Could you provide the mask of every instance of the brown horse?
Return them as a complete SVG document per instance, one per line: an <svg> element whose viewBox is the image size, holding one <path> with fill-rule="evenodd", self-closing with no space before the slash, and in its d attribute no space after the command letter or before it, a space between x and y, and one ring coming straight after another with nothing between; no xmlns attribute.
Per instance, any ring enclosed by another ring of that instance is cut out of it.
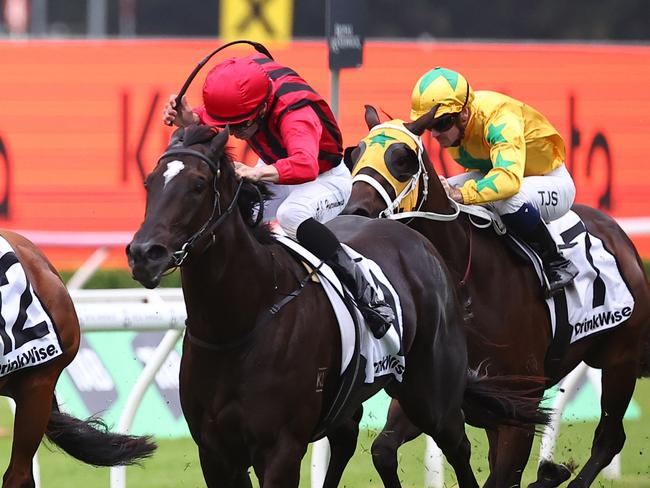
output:
<svg viewBox="0 0 650 488"><path fill-rule="evenodd" d="M44 364L12 372L0 379L0 394L12 398L16 404L12 450L8 468L3 477L2 488L29 488L35 486L32 470L32 460L44 435L53 443L72 456L86 463L98 466L112 466L132 464L151 455L156 447L148 438L109 433L100 419L80 420L59 411L54 392L55 386L62 371L76 356L80 340L80 327L73 303L64 284L55 269L35 245L20 235L4 230L0 234L10 244L15 252L5 254L2 279L6 284L6 272L10 267L18 264L22 265L27 278L51 319L58 334L63 354ZM8 337L5 332L0 339L6 350ZM13 325L14 334L28 335L28 331L16 331Z"/></svg>
<svg viewBox="0 0 650 488"><path fill-rule="evenodd" d="M589 487L597 475L622 448L625 440L623 417L633 393L637 375L648 374L648 342L644 343L650 323L650 292L642 263L631 241L613 219L592 208L576 205L574 209L584 222L588 231L602 240L605 246L615 257L624 278L635 300L634 312L624 325L573 343L551 371L545 368L545 358L551 339L549 322L538 280L531 267L509 250L493 230L474 228L466 214L459 214L451 204L423 147L412 140L386 146L387 151L368 164L354 169L372 180L355 182L345 213L376 217L382 213L399 212L408 198L412 198L416 209L427 213L427 218L413 218L407 224L429 239L443 256L466 306L469 360L471 366L477 367L488 357L490 374L549 376L548 386L556 383L581 361L602 370L601 418L595 433L590 458L569 486L573 488ZM494 488L519 487L523 470L529 458L534 433L532 428L524 429L503 426L488 430L490 475L485 486ZM373 446L374 463L384 479L394 479L396 447L421 433L401 414L400 406L394 403L390 408L388 424ZM563 466L548 461L540 465L537 481L531 487L556 487L570 477L570 472ZM435 114L434 110L416 121L407 124L397 120L388 123L408 129L417 139L430 126ZM365 117L370 131L380 123L376 109L367 105ZM347 152L354 163L367 148L363 142ZM401 194L401 202L392 203L412 179L420 181L418 185L411 184L413 195ZM382 130L384 139L397 133ZM474 413L467 411L470 424ZM382 168L384 176L371 166Z"/></svg>
<svg viewBox="0 0 650 488"><path fill-rule="evenodd" d="M236 178L232 162L224 152L228 129L217 133L204 125L175 130L169 147L145 182L148 196L144 221L126 250L134 278L150 289L158 285L162 274L180 265L188 318L180 374L181 406L197 446L204 476L208 487L251 487L248 470L252 466L263 488L298 486L301 459L316 433L325 431L339 460L324 482L326 487L337 487L344 466L355 449L346 443L350 425L361 419L361 403L382 388L398 399L418 427L434 437L453 466L461 487L478 487L469 464L470 446L465 435L461 406L466 390L476 394L488 409L513 407L479 377L468 375L464 335L454 290L433 246L420 235L395 222L353 217L332 220L331 229L344 241L379 264L399 295L403 314L403 349L407 367L401 384L386 375L369 385L357 381L341 414L324 427L321 423L338 393L341 371L340 337L335 314L321 287L310 280L310 272L273 238L268 228L252 217L266 194L265 187ZM523 421L539 421L541 415L535 409Z"/></svg>

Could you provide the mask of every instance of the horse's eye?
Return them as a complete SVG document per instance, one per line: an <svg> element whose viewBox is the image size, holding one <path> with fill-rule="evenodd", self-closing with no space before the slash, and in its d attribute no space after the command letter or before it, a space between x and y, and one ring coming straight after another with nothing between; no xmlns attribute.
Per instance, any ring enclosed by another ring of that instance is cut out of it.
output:
<svg viewBox="0 0 650 488"><path fill-rule="evenodd" d="M192 191L195 193L201 193L206 189L207 185L207 183L205 179L201 178L195 181Z"/></svg>

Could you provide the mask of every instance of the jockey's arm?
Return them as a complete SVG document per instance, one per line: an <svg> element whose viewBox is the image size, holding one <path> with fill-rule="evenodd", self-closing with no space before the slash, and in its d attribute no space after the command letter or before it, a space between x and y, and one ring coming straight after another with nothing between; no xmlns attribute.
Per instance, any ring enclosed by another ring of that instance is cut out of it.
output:
<svg viewBox="0 0 650 488"><path fill-rule="evenodd" d="M468 181L460 188L465 204L480 204L508 198L519 192L524 174L526 157L526 145L524 131L524 122L522 114L507 112L496 116L485 123L485 140L490 148L490 159L493 166L482 179Z"/></svg>
<svg viewBox="0 0 650 488"><path fill-rule="evenodd" d="M261 165L252 167L240 162L235 162L235 172L239 178L243 178L255 182L259 181L277 183L279 180L279 175L277 170L274 165Z"/></svg>
<svg viewBox="0 0 650 488"><path fill-rule="evenodd" d="M282 144L287 152L287 157L276 161L274 165L279 175L279 184L298 184L315 180L319 173L318 156L321 136L323 128L319 118L310 106L306 106L289 112L281 119L279 130L282 140Z"/></svg>

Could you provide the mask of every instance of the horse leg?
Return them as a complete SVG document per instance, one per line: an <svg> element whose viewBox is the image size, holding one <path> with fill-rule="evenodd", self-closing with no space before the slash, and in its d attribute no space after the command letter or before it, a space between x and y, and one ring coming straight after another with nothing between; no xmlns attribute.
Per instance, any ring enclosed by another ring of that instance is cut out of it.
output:
<svg viewBox="0 0 650 488"><path fill-rule="evenodd" d="M409 393L399 399L404 411L412 422L424 432L432 437L445 456L455 472L459 488L479 488L470 464L471 446L465 432L465 422L464 415L460 407L462 390L457 392L450 388L433 388L430 383L424 381L411 383L411 388L404 387L404 391ZM453 405L455 393L458 397L456 406ZM437 397L431 392L440 392ZM415 389L412 387L415 383L419 387ZM445 391L449 396L443 395ZM459 381L460 386L464 383Z"/></svg>
<svg viewBox="0 0 650 488"><path fill-rule="evenodd" d="M602 371L601 417L595 432L590 458L575 478L569 483L568 488L585 488L590 486L600 471L610 463L615 455L619 453L623 447L626 437L623 425L623 418L633 394L636 380L636 364L632 362L622 364L606 365Z"/></svg>
<svg viewBox="0 0 650 488"><path fill-rule="evenodd" d="M465 418L462 409L467 382L466 344L460 328L434 323L438 329L434 340L424 335L418 343L418 336L407 358L408 367L404 376L400 395L397 399L411 422L434 440L455 472L459 488L479 488L470 463L471 446L465 431ZM438 314L438 310L431 310L430 314ZM441 315L440 320L450 320ZM433 344L432 349L425 344Z"/></svg>
<svg viewBox="0 0 650 488"><path fill-rule="evenodd" d="M397 400L392 400L389 408L387 421L383 429L373 443L371 448L373 463L382 480L385 487L390 488L400 488L401 486L397 473L398 469L397 454L398 448L405 443L415 438L422 433L407 417Z"/></svg>
<svg viewBox="0 0 650 488"><path fill-rule="evenodd" d="M224 461L225 457L221 455L216 451L201 447L199 447L199 458L204 479L208 488L252 488L252 484L247 470L234 469L226 465Z"/></svg>
<svg viewBox="0 0 650 488"><path fill-rule="evenodd" d="M45 380L33 381L28 377L24 377L17 385L14 396L16 411L14 422L14 431L11 455L9 466L3 477L3 488L33 488L35 484L32 469L32 461L44 435L50 416L55 381L50 378Z"/></svg>
<svg viewBox="0 0 650 488"><path fill-rule="evenodd" d="M495 480L492 474L495 472L496 461L498 446L498 429L486 429L486 434L488 442L488 456L489 470L490 474L483 487L484 488L495 488Z"/></svg>
<svg viewBox="0 0 650 488"><path fill-rule="evenodd" d="M451 412L438 424L436 429L425 430L435 441L444 454L447 460L454 470L456 475L459 488L479 488L478 483L474 475L470 464L471 446L465 432L464 415L462 410L458 409Z"/></svg>
<svg viewBox="0 0 650 488"><path fill-rule="evenodd" d="M522 475L529 458L534 436L534 428L518 428L506 426L500 426L496 432L488 432L488 439L490 443L490 474L483 488L520 488Z"/></svg>
<svg viewBox="0 0 650 488"><path fill-rule="evenodd" d="M359 430L359 426L363 413L363 407L360 407L353 416L327 435L330 445L330 460L325 479L323 484L323 488L336 488L343 474L344 470L355 451Z"/></svg>
<svg viewBox="0 0 650 488"><path fill-rule="evenodd" d="M265 449L261 446L259 459L263 462L259 463L255 462L255 470L260 482L260 488L298 488L300 475L300 465L307 448L307 443L299 441L289 433L285 432L280 434L276 443Z"/></svg>
<svg viewBox="0 0 650 488"><path fill-rule="evenodd" d="M554 488L559 486L571 477L571 472L568 467L562 464L556 463L549 460L544 460L539 465L537 473L537 480L528 486L528 488Z"/></svg>

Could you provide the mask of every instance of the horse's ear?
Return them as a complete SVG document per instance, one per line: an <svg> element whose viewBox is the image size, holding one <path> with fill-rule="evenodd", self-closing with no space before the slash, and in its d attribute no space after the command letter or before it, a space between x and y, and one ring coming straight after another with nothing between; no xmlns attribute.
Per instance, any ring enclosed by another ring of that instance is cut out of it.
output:
<svg viewBox="0 0 650 488"><path fill-rule="evenodd" d="M418 136L422 136L425 130L431 126L435 117L439 104L436 104L431 110L412 122L406 123L404 125L407 129L413 133Z"/></svg>
<svg viewBox="0 0 650 488"><path fill-rule="evenodd" d="M369 130L371 129L380 123L380 119L377 110L373 106L369 105L364 105L365 109L365 120Z"/></svg>
<svg viewBox="0 0 650 488"><path fill-rule="evenodd" d="M181 144L183 140L185 129L184 127L178 127L172 134L169 145L170 147Z"/></svg>
<svg viewBox="0 0 650 488"><path fill-rule="evenodd" d="M213 157L222 154L225 146L228 140L229 134L229 129L227 125L224 129L220 130L217 134L212 140L210 144L210 151Z"/></svg>
<svg viewBox="0 0 650 488"><path fill-rule="evenodd" d="M349 146L344 149L343 160L344 163L349 170L352 171L354 166L354 162L352 160L352 153L356 147L357 146Z"/></svg>

